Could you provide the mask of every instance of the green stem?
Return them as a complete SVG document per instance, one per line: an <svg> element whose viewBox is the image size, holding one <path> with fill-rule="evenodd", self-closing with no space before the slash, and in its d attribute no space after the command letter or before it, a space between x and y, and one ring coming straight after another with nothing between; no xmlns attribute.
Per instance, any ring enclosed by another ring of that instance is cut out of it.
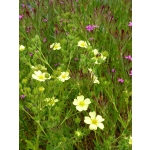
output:
<svg viewBox="0 0 150 150"><path fill-rule="evenodd" d="M78 112L74 114L69 117L67 115L60 125L62 125L66 120L79 113L81 112ZM70 109L69 113L71 111Z"/></svg>
<svg viewBox="0 0 150 150"><path fill-rule="evenodd" d="M96 131L94 131L97 144L98 144L98 139L97 138Z"/></svg>
<svg viewBox="0 0 150 150"><path fill-rule="evenodd" d="M23 111L29 115L39 126L47 138L48 138L48 137L43 128L40 124L39 121L36 121L24 108L20 105Z"/></svg>
<svg viewBox="0 0 150 150"><path fill-rule="evenodd" d="M37 125L37 133L36 146L36 150L40 149L39 148L39 139L41 131L40 127L41 126Z"/></svg>

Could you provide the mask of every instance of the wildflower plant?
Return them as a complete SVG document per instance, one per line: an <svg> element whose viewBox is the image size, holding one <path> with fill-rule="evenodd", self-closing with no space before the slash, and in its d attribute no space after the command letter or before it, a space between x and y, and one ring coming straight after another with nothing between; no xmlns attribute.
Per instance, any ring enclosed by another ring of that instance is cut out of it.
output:
<svg viewBox="0 0 150 150"><path fill-rule="evenodd" d="M84 99L84 96L82 95L79 96L78 95L76 99L74 99L73 104L74 105L75 105L77 110L80 111L86 111L87 110L89 105L91 102L89 98Z"/></svg>
<svg viewBox="0 0 150 150"><path fill-rule="evenodd" d="M104 128L104 124L102 122L105 120L101 117L103 116L97 115L96 117L96 112L94 111L92 112L90 112L89 115L91 117L86 116L85 118L84 116L84 121L86 124L90 124L89 125L90 130L97 130L97 126L98 127L103 130Z"/></svg>
<svg viewBox="0 0 150 150"><path fill-rule="evenodd" d="M132 37L131 28L132 24L131 17L131 1L125 2L121 1L113 2L93 0L89 3L82 1L36 1L30 0L30 4L20 3L19 8L19 62L19 113L20 139L19 143L20 149L45 149L49 150L56 149L64 149L68 150L77 149L81 150L88 149L112 149L127 150L131 149L131 139L124 137L130 137L132 130L132 74Z"/></svg>

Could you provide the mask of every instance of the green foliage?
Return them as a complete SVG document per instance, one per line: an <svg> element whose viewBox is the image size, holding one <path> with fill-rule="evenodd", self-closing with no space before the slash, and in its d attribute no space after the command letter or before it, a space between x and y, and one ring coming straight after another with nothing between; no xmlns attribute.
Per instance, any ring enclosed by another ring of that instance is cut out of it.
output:
<svg viewBox="0 0 150 150"><path fill-rule="evenodd" d="M127 25L131 20L131 1L125 1L121 0L111 1L104 0L104 1L95 0L87 1L82 0L78 1L63 1L64 4L59 3L59 1L52 1L52 5L47 1L40 1L39 6L35 1L31 0L30 3L34 10L29 12L30 16L25 12L30 8L24 8L20 6L20 13L25 15L20 21L20 34L19 44L25 46L25 50L19 52L19 91L20 95L19 104L20 121L19 119L20 133L20 141L19 145L20 149L30 150L82 150L86 149L95 150L128 150L132 148L129 142L129 137L132 136L132 79L129 74L132 67L131 60L123 58L132 53L132 29ZM89 125L84 122L85 116L88 116L91 111L95 111L97 115L101 115L105 119L102 123L104 124L104 129L97 128L96 132L89 129ZM91 102L86 111L79 112L73 102L79 95L83 95L85 99L89 98ZM88 31L85 27L89 25L96 25L92 31ZM80 45L79 41L87 42L87 46ZM67 79L66 74L61 76L62 72L69 73L69 78ZM121 78L125 81L122 83L118 82L118 78ZM94 54L93 49L98 49L98 54ZM60 49L55 45L60 43ZM111 69L115 69L114 73ZM40 76L38 71L41 71Z"/></svg>

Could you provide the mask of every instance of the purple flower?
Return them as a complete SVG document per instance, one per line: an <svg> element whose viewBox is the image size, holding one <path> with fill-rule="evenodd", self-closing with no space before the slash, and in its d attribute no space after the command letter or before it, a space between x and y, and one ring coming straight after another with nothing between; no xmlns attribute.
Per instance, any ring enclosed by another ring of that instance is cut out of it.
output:
<svg viewBox="0 0 150 150"><path fill-rule="evenodd" d="M131 61L132 61L132 57L129 55L130 56L125 56L125 58Z"/></svg>
<svg viewBox="0 0 150 150"><path fill-rule="evenodd" d="M131 70L129 75L132 76L132 70Z"/></svg>
<svg viewBox="0 0 150 150"><path fill-rule="evenodd" d="M92 37L88 39L91 41L95 39Z"/></svg>
<svg viewBox="0 0 150 150"><path fill-rule="evenodd" d="M47 22L49 20L45 18L44 21L45 22Z"/></svg>
<svg viewBox="0 0 150 150"><path fill-rule="evenodd" d="M93 30L95 28L91 25L87 25L89 26L86 26L86 28L89 32Z"/></svg>
<svg viewBox="0 0 150 150"><path fill-rule="evenodd" d="M65 2L62 1L59 3L63 4Z"/></svg>
<svg viewBox="0 0 150 150"><path fill-rule="evenodd" d="M44 37L43 42L46 42L48 40L45 38Z"/></svg>
<svg viewBox="0 0 150 150"><path fill-rule="evenodd" d="M129 22L128 26L132 26L132 22Z"/></svg>
<svg viewBox="0 0 150 150"><path fill-rule="evenodd" d="M115 72L117 71L114 69L112 69L113 74Z"/></svg>
<svg viewBox="0 0 150 150"><path fill-rule="evenodd" d="M32 27L28 26L26 32L30 32L31 28Z"/></svg>
<svg viewBox="0 0 150 150"><path fill-rule="evenodd" d="M30 56L33 56L33 53L29 53Z"/></svg>
<svg viewBox="0 0 150 150"><path fill-rule="evenodd" d="M118 82L123 83L124 83L124 80L120 78L118 78Z"/></svg>
<svg viewBox="0 0 150 150"><path fill-rule="evenodd" d="M22 99L24 99L26 96L24 94L19 97Z"/></svg>
<svg viewBox="0 0 150 150"><path fill-rule="evenodd" d="M78 61L78 58L74 58L75 61Z"/></svg>
<svg viewBox="0 0 150 150"><path fill-rule="evenodd" d="M23 15L19 15L19 19L22 19L23 17Z"/></svg>
<svg viewBox="0 0 150 150"><path fill-rule="evenodd" d="M23 9L25 6L25 4L22 4Z"/></svg>
<svg viewBox="0 0 150 150"><path fill-rule="evenodd" d="M53 4L52 0L49 2L50 5Z"/></svg>

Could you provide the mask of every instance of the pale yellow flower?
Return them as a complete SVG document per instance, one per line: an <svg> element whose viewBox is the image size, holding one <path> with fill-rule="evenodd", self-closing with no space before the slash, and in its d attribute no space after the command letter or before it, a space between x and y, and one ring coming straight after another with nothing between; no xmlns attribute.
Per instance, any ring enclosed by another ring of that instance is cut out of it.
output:
<svg viewBox="0 0 150 150"><path fill-rule="evenodd" d="M46 106L49 105L50 106L54 106L56 102L60 101L57 99L56 100L54 96L51 98L45 98L47 99L43 100L47 102Z"/></svg>
<svg viewBox="0 0 150 150"><path fill-rule="evenodd" d="M74 99L73 104L77 107L75 108L79 111L83 111L84 109L84 111L88 109L88 107L91 102L89 98L84 99L84 97L82 94L81 96L77 96L77 99Z"/></svg>
<svg viewBox="0 0 150 150"><path fill-rule="evenodd" d="M132 145L132 136L130 136L129 143L130 144Z"/></svg>
<svg viewBox="0 0 150 150"><path fill-rule="evenodd" d="M69 72L61 72L61 75L57 78L61 81L64 82L69 79L70 79Z"/></svg>
<svg viewBox="0 0 150 150"><path fill-rule="evenodd" d="M90 68L88 68L89 71L91 75L92 80L93 78L93 83L99 84L99 81L97 76L95 76L93 70Z"/></svg>
<svg viewBox="0 0 150 150"><path fill-rule="evenodd" d="M84 117L84 121L85 123L90 125L89 128L91 130L97 130L97 126L98 127L103 130L104 128L104 126L102 122L105 120L101 117L103 116L97 115L96 117L96 112L94 111L92 112L90 112L89 115L91 117L86 117L88 116Z"/></svg>
<svg viewBox="0 0 150 150"><path fill-rule="evenodd" d="M96 49L92 50L92 52L93 52L95 56L99 54L99 51Z"/></svg>
<svg viewBox="0 0 150 150"><path fill-rule="evenodd" d="M91 44L84 41L80 40L78 43L78 46L83 48L87 48L89 44L90 45Z"/></svg>
<svg viewBox="0 0 150 150"><path fill-rule="evenodd" d="M20 51L24 51L25 50L25 46L21 45L20 44L19 49Z"/></svg>
<svg viewBox="0 0 150 150"><path fill-rule="evenodd" d="M50 45L50 48L53 48L53 50L57 50L61 49L60 43L52 43L54 44Z"/></svg>
<svg viewBox="0 0 150 150"><path fill-rule="evenodd" d="M95 83L99 84L100 83L97 77L94 75L93 78L93 83Z"/></svg>
<svg viewBox="0 0 150 150"><path fill-rule="evenodd" d="M50 74L48 78L45 77L45 74L47 73L42 73L39 69L38 71L34 71L34 74L32 74L32 78L37 80L40 81L45 81L46 79L50 79L51 78Z"/></svg>
<svg viewBox="0 0 150 150"><path fill-rule="evenodd" d="M92 73L93 73L92 69L90 68L88 68L89 72Z"/></svg>

